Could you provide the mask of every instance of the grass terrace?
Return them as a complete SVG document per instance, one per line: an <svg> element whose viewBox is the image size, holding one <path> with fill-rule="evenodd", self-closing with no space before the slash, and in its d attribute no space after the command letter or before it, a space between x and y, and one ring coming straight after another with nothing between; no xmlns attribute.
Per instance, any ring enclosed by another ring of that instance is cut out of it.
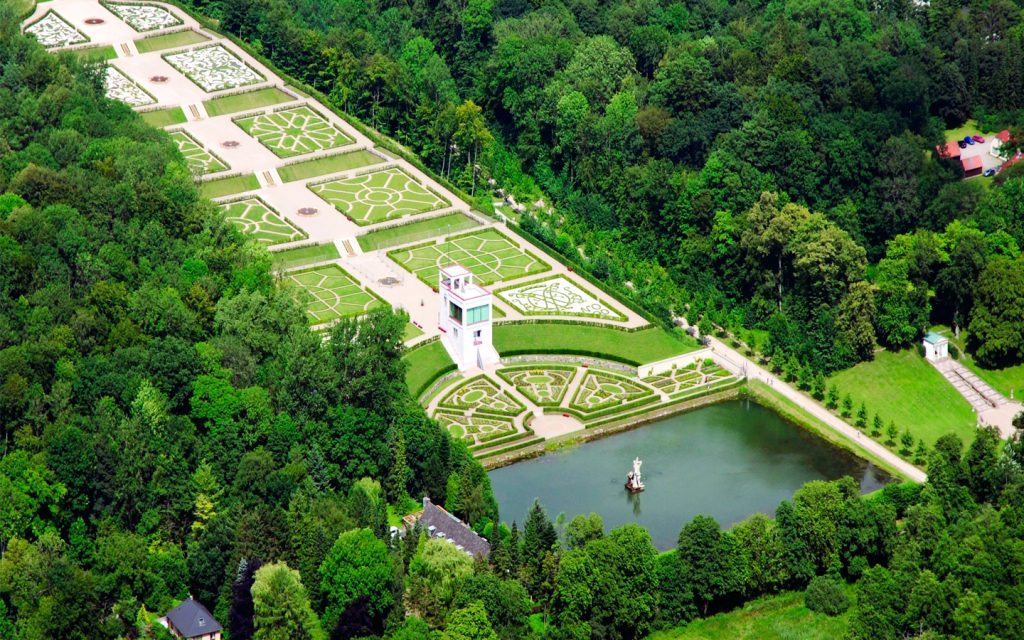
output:
<svg viewBox="0 0 1024 640"><path fill-rule="evenodd" d="M901 432L908 427L915 439L922 437L929 447L941 436L951 432L957 434L966 444L974 439L976 417L968 403L943 376L912 348L898 352L882 351L875 354L875 359L839 372L829 378L828 383L837 385L841 400L847 393L852 398L854 415L863 401L866 406L870 421L877 412L887 424L893 420Z"/></svg>
<svg viewBox="0 0 1024 640"><path fill-rule="evenodd" d="M162 109L144 112L140 114L141 118L149 125L160 128L185 123L187 119L181 107L170 107L172 108Z"/></svg>
<svg viewBox="0 0 1024 640"><path fill-rule="evenodd" d="M366 150L359 150L348 153L337 154L296 163L278 168L278 174L284 182L291 182L368 166L383 163L383 159Z"/></svg>
<svg viewBox="0 0 1024 640"><path fill-rule="evenodd" d="M246 175L235 176L202 182L199 187L201 196L205 198L216 198L259 189L260 185L258 180L254 174L244 174Z"/></svg>
<svg viewBox="0 0 1024 640"><path fill-rule="evenodd" d="M307 246L273 252L271 256L274 269L282 271L305 265L336 259L340 257L337 247L334 243L327 243Z"/></svg>
<svg viewBox="0 0 1024 640"><path fill-rule="evenodd" d="M72 52L78 59L84 63L107 61L117 58L117 54L113 46L108 45L74 50Z"/></svg>
<svg viewBox="0 0 1024 640"><path fill-rule="evenodd" d="M635 365L653 362L696 350L701 347L694 339L680 332L670 332L654 327L633 331L625 331L609 326L552 322L532 323L504 323L494 325L494 345L498 352L504 356L520 354L555 354L559 353L592 356Z"/></svg>
<svg viewBox="0 0 1024 640"><path fill-rule="evenodd" d="M202 34L192 30L186 30L168 34L154 36L135 41L135 45L140 54L188 46L208 41L210 39Z"/></svg>
<svg viewBox="0 0 1024 640"><path fill-rule="evenodd" d="M295 100L292 96L276 87L270 87L262 89L215 98L204 102L204 107L210 117L218 116L252 110L292 101Z"/></svg>
<svg viewBox="0 0 1024 640"><path fill-rule="evenodd" d="M372 251L419 241L438 236L445 235L479 226L476 221L460 213L453 213L371 232L357 237L360 246L364 252Z"/></svg>
<svg viewBox="0 0 1024 640"><path fill-rule="evenodd" d="M408 365L406 373L406 383L414 397L420 396L436 379L450 371L454 371L456 367L443 345L440 341L433 341L410 350L402 357Z"/></svg>

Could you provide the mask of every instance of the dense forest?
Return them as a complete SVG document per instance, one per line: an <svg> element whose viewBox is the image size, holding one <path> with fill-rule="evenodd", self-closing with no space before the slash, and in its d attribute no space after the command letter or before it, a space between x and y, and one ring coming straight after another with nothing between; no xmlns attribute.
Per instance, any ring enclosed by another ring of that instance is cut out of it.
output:
<svg viewBox="0 0 1024 640"><path fill-rule="evenodd" d="M849 609L851 640L1014 638L1024 626L1024 445L983 429L969 445L945 435L929 453L927 484L893 486L866 498L850 480L808 483L769 517L755 516L727 531L705 516L682 525L676 550L659 555L644 529L630 525L606 532L596 513L564 523L535 506L522 523L501 524L485 471L418 406L405 389L401 342L406 317L386 310L335 326L326 341L308 330L302 310L275 286L268 257L202 200L174 143L121 104L104 98L99 67L44 52L0 6L0 545L0 640L168 638L155 617L189 594L211 607L232 640L390 637L405 640L632 639L781 590L805 590L808 607L831 615ZM900 4L726 4L469 3L452 5L240 1L201 6L289 70L420 152L435 168L471 191L488 175L524 191L532 188L525 166L559 207L523 224L614 283L632 281L636 292L667 312L689 302L725 326L767 328L771 347L827 370L868 356L873 340L902 345L932 319L962 322L975 336L978 357L996 362L1020 358L1021 291L1024 178L1008 172L990 190L966 181L923 153L943 127L967 116L1020 121L1020 8L999 0L968 7L935 1L924 14ZM444 541L390 536L388 518L425 495L444 505L492 541L491 559L474 561Z"/></svg>
<svg viewBox="0 0 1024 640"><path fill-rule="evenodd" d="M491 194L479 188L487 176L528 203L544 192L557 206L530 208L522 227L664 318L678 312L728 328L780 363L790 357L823 374L871 357L873 343L896 348L910 344L933 322L972 328L968 341L979 362L993 367L1024 361L1024 299L998 293L1024 282L1024 265L1017 259L1024 241L1024 180L1020 166L999 176L991 190L930 154L945 132L971 117L993 130L1024 124L1024 31L1019 0L860 1L470 0L188 0L285 70L324 93L334 105L356 115L417 151L434 169L490 205Z"/></svg>

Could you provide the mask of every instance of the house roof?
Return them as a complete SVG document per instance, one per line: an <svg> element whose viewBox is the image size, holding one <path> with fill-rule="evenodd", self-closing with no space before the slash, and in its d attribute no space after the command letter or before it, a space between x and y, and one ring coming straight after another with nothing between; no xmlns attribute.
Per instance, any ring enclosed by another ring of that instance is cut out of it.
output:
<svg viewBox="0 0 1024 640"><path fill-rule="evenodd" d="M166 614L166 618L184 638L192 638L216 632L222 630L222 626L202 604L190 597Z"/></svg>
<svg viewBox="0 0 1024 640"><path fill-rule="evenodd" d="M424 497L423 502L424 508L419 520L430 537L446 539L472 556L480 555L484 557L489 556L490 546L487 540L473 532L466 524L441 507L432 503L429 498Z"/></svg>
<svg viewBox="0 0 1024 640"><path fill-rule="evenodd" d="M973 156L966 158L962 158L961 162L964 172L968 171L981 169L983 166L983 162L981 156Z"/></svg>
<svg viewBox="0 0 1024 640"><path fill-rule="evenodd" d="M942 145L937 145L936 150L940 158L959 158L961 150L958 143L960 141L949 141Z"/></svg>
<svg viewBox="0 0 1024 640"><path fill-rule="evenodd" d="M928 332L924 338L924 341L930 344L936 344L942 342L948 342L948 339L944 336L935 332Z"/></svg>
<svg viewBox="0 0 1024 640"><path fill-rule="evenodd" d="M995 138L1005 143L1009 140L1009 131L1005 129L995 135Z"/></svg>

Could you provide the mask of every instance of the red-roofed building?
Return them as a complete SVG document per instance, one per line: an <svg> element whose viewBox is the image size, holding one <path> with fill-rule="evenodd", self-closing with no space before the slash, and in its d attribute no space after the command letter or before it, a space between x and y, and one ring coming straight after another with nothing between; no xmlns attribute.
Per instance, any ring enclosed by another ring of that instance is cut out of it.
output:
<svg viewBox="0 0 1024 640"><path fill-rule="evenodd" d="M981 157L976 155L971 157L961 159L961 163L965 178L981 175L983 168L983 162Z"/></svg>
<svg viewBox="0 0 1024 640"><path fill-rule="evenodd" d="M1009 140L1009 131L1005 129L994 135L997 139L1004 143Z"/></svg>
<svg viewBox="0 0 1024 640"><path fill-rule="evenodd" d="M946 159L959 158L961 150L959 146L959 141L950 141L944 144L936 146L936 151L941 159Z"/></svg>

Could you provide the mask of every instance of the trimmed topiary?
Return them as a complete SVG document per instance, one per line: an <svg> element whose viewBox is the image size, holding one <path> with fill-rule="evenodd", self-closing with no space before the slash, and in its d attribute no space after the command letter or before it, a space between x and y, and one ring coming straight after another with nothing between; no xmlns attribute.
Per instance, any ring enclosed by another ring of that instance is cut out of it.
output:
<svg viewBox="0 0 1024 640"><path fill-rule="evenodd" d="M832 616L838 615L846 611L849 607L849 599L839 583L834 579L827 576L818 576L812 579L805 591L805 603L809 610Z"/></svg>

